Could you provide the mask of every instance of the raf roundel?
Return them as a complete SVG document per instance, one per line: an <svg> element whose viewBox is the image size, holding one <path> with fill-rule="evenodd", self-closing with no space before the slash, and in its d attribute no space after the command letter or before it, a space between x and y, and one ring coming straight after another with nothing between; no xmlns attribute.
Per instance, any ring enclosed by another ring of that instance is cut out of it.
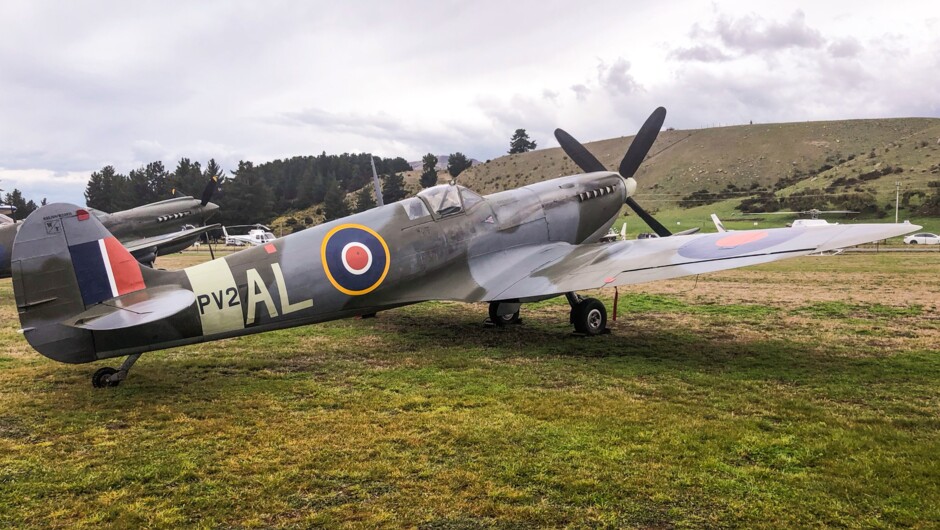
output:
<svg viewBox="0 0 940 530"><path fill-rule="evenodd" d="M356 224L344 224L334 228L325 236L321 248L321 258L327 278L335 288L347 295L361 295L371 292L379 286L387 275L390 263L389 249L383 238L375 231L365 226Z"/></svg>

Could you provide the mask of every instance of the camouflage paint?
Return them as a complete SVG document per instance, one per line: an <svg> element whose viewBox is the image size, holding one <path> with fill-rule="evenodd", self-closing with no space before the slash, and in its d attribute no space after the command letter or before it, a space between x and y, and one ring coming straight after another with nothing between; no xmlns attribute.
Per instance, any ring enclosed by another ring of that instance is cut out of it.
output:
<svg viewBox="0 0 940 530"><path fill-rule="evenodd" d="M255 247L180 271L140 270L146 289L101 304L85 305L77 279L69 245L105 240L112 236L96 218L80 220L75 206L63 204L45 206L26 219L13 248L14 290L26 339L42 354L66 362L81 362L331 320L428 300L521 301L540 299L576 290L682 276L801 255L836 244L854 244L917 230L915 225L844 225L806 229L768 230L766 236L734 235L737 244L729 246L728 234L705 234L606 244L596 243L618 216L626 195L622 181L616 173L600 172L560 178L489 196L456 213L412 215L422 195L298 232L265 246ZM154 304L168 315L151 318L135 304ZM128 323L122 327L96 326L92 323L105 318Z"/></svg>

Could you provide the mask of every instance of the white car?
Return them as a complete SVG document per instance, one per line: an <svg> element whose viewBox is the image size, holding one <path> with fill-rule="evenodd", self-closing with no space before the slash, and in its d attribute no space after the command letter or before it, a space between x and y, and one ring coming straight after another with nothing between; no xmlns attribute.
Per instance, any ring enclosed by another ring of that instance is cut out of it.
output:
<svg viewBox="0 0 940 530"><path fill-rule="evenodd" d="M917 234L909 235L902 240L906 244L917 244L936 245L940 245L940 236L932 233L915 233Z"/></svg>

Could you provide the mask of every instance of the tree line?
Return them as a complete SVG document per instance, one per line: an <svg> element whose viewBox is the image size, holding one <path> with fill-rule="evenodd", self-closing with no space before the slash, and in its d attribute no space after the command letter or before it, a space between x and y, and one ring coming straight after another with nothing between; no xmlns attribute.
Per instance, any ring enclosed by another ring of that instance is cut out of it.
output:
<svg viewBox="0 0 940 530"><path fill-rule="evenodd" d="M182 158L173 171L168 171L161 161L155 161L122 175L109 165L92 174L84 192L88 207L110 212L127 209L180 195L199 197L211 177L217 177L220 182L219 191L211 200L220 205L219 222L226 224L247 224L270 219L292 210L299 210L323 202L329 190L335 189L344 193L358 189L371 180L370 154L356 154L328 155L324 152L317 156L298 156L255 165L252 161L240 161L236 168L226 171L212 158L203 169L199 161ZM404 158L374 158L376 171L382 174L392 174L412 169Z"/></svg>
<svg viewBox="0 0 940 530"><path fill-rule="evenodd" d="M221 184L212 201L220 205L219 222L226 224L247 224L268 220L292 211L301 210L323 203L325 217L329 220L374 207L376 203L371 184L373 162L383 182L382 193L385 204L407 197L402 173L413 169L403 157L387 158L374 157L364 153L322 154L313 156L297 156L254 165L251 161L240 161L236 168L224 169L212 158L204 166L198 161L182 157L171 171L162 161L154 161L123 174L109 164L91 174L84 193L87 206L107 212L115 212L174 197L189 195L198 198L211 177L217 177ZM23 219L40 206L31 200L26 200L18 189L3 196L4 202L17 207L16 218ZM437 156L429 152L422 159L421 186L425 188L438 184ZM459 151L448 155L447 172L454 178L471 166L471 159ZM537 147L523 129L517 129L510 140L510 153L522 153ZM346 195L358 190L351 205L346 202Z"/></svg>

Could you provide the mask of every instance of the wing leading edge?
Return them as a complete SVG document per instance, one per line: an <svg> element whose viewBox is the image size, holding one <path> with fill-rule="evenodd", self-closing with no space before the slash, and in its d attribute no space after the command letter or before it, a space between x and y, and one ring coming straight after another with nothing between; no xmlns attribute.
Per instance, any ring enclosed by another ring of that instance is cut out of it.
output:
<svg viewBox="0 0 940 530"><path fill-rule="evenodd" d="M482 289L465 301L487 301L535 298L553 294L612 286L636 284L759 264L896 237L920 229L914 224L857 224L741 231L582 245L554 244L520 248L479 257L471 261L470 273Z"/></svg>

